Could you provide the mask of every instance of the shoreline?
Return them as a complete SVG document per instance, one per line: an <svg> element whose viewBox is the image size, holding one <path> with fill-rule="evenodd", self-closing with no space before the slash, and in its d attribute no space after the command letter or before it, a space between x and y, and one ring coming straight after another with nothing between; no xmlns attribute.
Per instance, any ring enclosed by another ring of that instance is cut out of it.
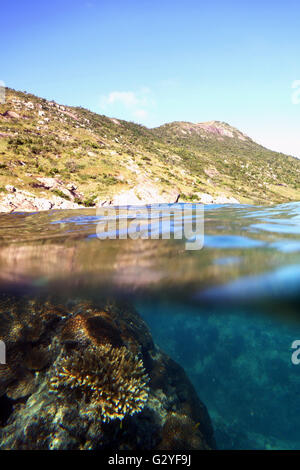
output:
<svg viewBox="0 0 300 470"><path fill-rule="evenodd" d="M197 203L206 205L211 204L241 204L235 197L219 196L213 198L210 194L203 193L201 198L197 201L188 201L182 200L179 193L168 194L163 196L158 195L158 193L149 192L145 194L141 194L141 198L137 192L137 187L121 192L112 197L97 198L94 205L87 206L74 201L78 200L75 186L69 184L69 188L63 188L64 194L68 199L52 193L51 197L38 196L25 190L21 190L11 185L7 185L6 189L9 193L0 200L0 213L31 212L39 212L53 210L90 209L100 207L107 207L132 205L132 206L156 204L173 204L178 202L187 203Z"/></svg>

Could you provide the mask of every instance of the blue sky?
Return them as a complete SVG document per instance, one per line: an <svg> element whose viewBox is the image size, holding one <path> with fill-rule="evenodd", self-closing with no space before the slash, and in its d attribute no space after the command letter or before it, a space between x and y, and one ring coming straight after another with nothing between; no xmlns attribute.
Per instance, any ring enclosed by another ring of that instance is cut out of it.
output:
<svg viewBox="0 0 300 470"><path fill-rule="evenodd" d="M151 127L175 120L198 122L220 120L235 126L269 148L300 156L300 1L253 0L246 2L239 1L151 0L86 0L12 1L1 4L1 31L2 41L0 67L0 79L13 88L26 91L69 105L81 105L99 113L134 121Z"/></svg>

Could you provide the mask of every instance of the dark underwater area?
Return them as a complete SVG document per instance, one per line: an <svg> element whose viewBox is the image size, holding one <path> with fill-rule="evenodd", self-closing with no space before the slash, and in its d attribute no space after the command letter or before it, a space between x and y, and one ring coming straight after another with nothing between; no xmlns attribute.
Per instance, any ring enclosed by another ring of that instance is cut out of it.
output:
<svg viewBox="0 0 300 470"><path fill-rule="evenodd" d="M171 239L141 240L98 240L96 234L99 217L94 210L78 211L56 211L32 214L9 214L0 216L0 284L1 298L33 298L42 303L50 296L57 305L86 301L96 305L104 305L107 298L132 307L146 324L156 346L184 369L200 400L206 407L213 426L215 443L218 449L300 449L300 427L298 419L300 408L300 366L292 362L292 343L300 338L300 203L290 203L272 207L263 207L232 205L224 206L206 206L204 218L204 248L196 251L187 251L182 240ZM143 223L145 215L139 215ZM188 419L193 420L192 411Z"/></svg>

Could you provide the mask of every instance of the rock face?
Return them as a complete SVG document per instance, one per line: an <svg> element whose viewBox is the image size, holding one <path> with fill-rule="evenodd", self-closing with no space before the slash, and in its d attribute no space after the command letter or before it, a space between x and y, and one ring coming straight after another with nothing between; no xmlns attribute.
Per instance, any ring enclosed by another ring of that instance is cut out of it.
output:
<svg viewBox="0 0 300 470"><path fill-rule="evenodd" d="M108 302L97 306L82 301L56 304L49 300L1 298L0 336L7 346L7 365L0 365L0 449L97 449L101 450L158 449L171 450L208 449L215 446L211 422L206 409L197 396L183 369L154 345L147 327L134 309Z"/></svg>

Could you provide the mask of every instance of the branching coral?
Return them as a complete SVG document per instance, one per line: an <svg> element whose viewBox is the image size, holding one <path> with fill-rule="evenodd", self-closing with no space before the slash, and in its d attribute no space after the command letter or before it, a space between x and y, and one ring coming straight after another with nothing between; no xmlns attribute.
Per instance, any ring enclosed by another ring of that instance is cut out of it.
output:
<svg viewBox="0 0 300 470"><path fill-rule="evenodd" d="M55 374L50 381L51 390L58 393L68 391L76 391L82 394L84 399L90 403L90 410L96 412L100 415L103 423L118 418L122 420L126 415L132 415L142 410L148 397L148 376L145 371L142 360L129 351L125 346L117 348L108 343L82 352L76 350L69 356L59 360L55 370Z"/></svg>

